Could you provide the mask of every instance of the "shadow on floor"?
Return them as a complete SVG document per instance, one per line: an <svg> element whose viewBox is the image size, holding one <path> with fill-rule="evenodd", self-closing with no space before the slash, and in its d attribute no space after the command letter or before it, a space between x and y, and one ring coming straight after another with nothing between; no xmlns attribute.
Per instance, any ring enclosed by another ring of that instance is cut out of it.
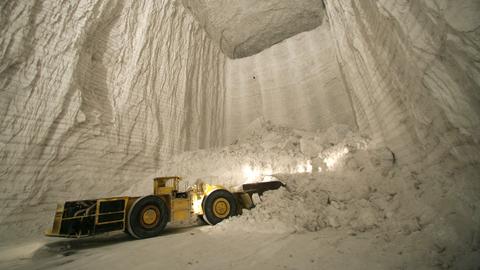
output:
<svg viewBox="0 0 480 270"><path fill-rule="evenodd" d="M42 259L48 257L60 255L65 256L70 256L82 250L95 249L127 242L132 241L143 241L140 239L136 239L126 233L120 232L113 232L85 238L73 239L68 238L64 239L59 238L58 241L51 242L46 244L35 252L32 259ZM167 227L158 237L164 237L170 235L185 233L199 227L197 226L192 226L188 227Z"/></svg>

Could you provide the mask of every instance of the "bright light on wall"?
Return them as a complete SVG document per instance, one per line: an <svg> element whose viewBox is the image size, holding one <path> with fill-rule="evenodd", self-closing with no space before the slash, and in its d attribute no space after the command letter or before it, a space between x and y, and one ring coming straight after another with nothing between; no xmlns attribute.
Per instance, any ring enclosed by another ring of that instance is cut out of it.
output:
<svg viewBox="0 0 480 270"><path fill-rule="evenodd" d="M242 166L243 177L246 183L276 180L276 178L272 175L279 174L315 173L320 173L334 170L340 168L342 165L346 155L350 152L349 148L344 144L338 145L321 152L315 160L298 160L293 164L289 162L285 163L278 162L275 166L262 164L256 165L252 163L246 164ZM356 149L364 149L366 146L358 145Z"/></svg>
<svg viewBox="0 0 480 270"><path fill-rule="evenodd" d="M256 167L249 165L244 165L242 168L242 172L244 177L246 180L246 182L253 182L264 181L273 180L273 177L271 176L273 173L272 167L270 165L262 167Z"/></svg>
<svg viewBox="0 0 480 270"><path fill-rule="evenodd" d="M253 166L248 165L244 165L242 169L243 174L247 181L248 182L253 182L258 181L262 173L256 168L251 167Z"/></svg>
<svg viewBox="0 0 480 270"><path fill-rule="evenodd" d="M263 166L253 166L249 164L242 165L242 172L246 183L276 180L272 175L277 174L282 174L286 173L290 174L301 173L312 173L314 169L311 160L306 160L298 162L293 166L287 165L283 167L277 166L274 171L271 165ZM342 159L349 153L349 149L346 147L342 147L332 149L326 153L325 152L320 155L320 160L323 161L321 166L315 165L315 172L320 173L324 171L329 171L335 169L339 164Z"/></svg>
<svg viewBox="0 0 480 270"><path fill-rule="evenodd" d="M312 171L312 164L311 160L307 160L306 162L298 164L296 167L296 173L311 173Z"/></svg>
<svg viewBox="0 0 480 270"><path fill-rule="evenodd" d="M338 161L342 159L349 151L347 147L343 147L343 148L337 151L331 153L326 157L323 160L329 170L331 170L334 168Z"/></svg>
<svg viewBox="0 0 480 270"><path fill-rule="evenodd" d="M302 162L297 163L295 166L291 167L289 166L276 168L274 172L271 165L264 166L260 167L253 166L248 164L242 165L242 172L246 183L252 182L276 180L277 179L271 175L277 174L290 173L312 173L313 168L311 160L307 160Z"/></svg>

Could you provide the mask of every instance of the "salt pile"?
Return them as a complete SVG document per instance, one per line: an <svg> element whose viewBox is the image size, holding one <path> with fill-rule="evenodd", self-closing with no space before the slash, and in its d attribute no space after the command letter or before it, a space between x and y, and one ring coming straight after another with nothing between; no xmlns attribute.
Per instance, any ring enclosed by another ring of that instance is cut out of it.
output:
<svg viewBox="0 0 480 270"><path fill-rule="evenodd" d="M426 256L432 252L431 260L433 264L450 265L458 256L477 253L480 246L480 187L477 163L465 164L451 155L434 165L416 164L399 166L395 155L386 147L376 148L369 143L369 138L351 131L346 126L334 126L324 132L307 132L274 126L266 122L252 128L251 132L232 145L223 148L181 153L164 164L156 175L182 175L190 185L199 179L206 182L217 183L230 187L248 182L265 181L279 177L288 187L273 191L266 192L253 209L208 229L219 232L240 231L274 233L296 233L313 232L328 228L356 235L366 232L373 232L387 243L396 243L404 247L411 246L422 249ZM146 179L127 193L150 193L152 180Z"/></svg>
<svg viewBox="0 0 480 270"><path fill-rule="evenodd" d="M355 231L364 231L381 226L387 218L392 216L398 202L397 193L382 186L386 184L393 185L385 178L392 179L391 171L395 164L395 155L386 148L368 150L368 139L352 132L343 126L335 126L322 133L313 134L305 132L293 131L299 135L300 148L295 150L309 157L308 163L311 165L304 171L289 174L281 173L274 176L287 184L286 188L265 193L259 200L255 209L245 212L242 216L234 218L220 225L226 229L232 228L250 231L281 232L286 231L290 232L317 231L323 228L330 227L336 228L347 227Z"/></svg>

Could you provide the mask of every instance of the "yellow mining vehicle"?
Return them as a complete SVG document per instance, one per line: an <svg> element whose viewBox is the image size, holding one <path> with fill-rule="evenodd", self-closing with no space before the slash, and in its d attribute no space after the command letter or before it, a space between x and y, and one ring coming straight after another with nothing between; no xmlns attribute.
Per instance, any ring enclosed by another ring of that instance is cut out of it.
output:
<svg viewBox="0 0 480 270"><path fill-rule="evenodd" d="M188 188L183 192L178 191L181 178L177 176L172 177L159 177L154 179L153 195L138 197L113 197L90 200L68 201L57 206L53 226L46 234L48 236L80 238L106 232L117 231L123 231L136 238L146 238L159 235L169 222L186 221L196 216L211 225L215 225L223 220L235 215L241 214L242 209L249 209L253 207L252 195L256 193L260 195L265 191L276 189L285 185L279 181L244 184L235 191L230 191L219 185L198 184Z"/></svg>

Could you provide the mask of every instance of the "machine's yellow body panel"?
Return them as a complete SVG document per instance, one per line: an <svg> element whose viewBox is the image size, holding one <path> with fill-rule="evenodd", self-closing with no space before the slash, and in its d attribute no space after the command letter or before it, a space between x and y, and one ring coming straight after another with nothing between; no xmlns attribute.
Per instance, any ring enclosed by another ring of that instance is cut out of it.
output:
<svg viewBox="0 0 480 270"><path fill-rule="evenodd" d="M126 215L127 217L126 213L129 197L114 197L116 198L111 198L99 199L98 198L96 207L95 224L98 225L109 224L111 223L122 222L122 230L125 229ZM123 199L124 203L122 209L117 209L117 211L102 212L101 207L102 203L114 201L118 201ZM120 214L124 212L123 219L113 219L107 221L103 220L102 219L102 218L107 216L108 215Z"/></svg>
<svg viewBox="0 0 480 270"><path fill-rule="evenodd" d="M172 220L170 221L184 221L190 218L191 216L192 203L190 198L185 199L181 199L177 198L172 200L172 205L171 212Z"/></svg>
<svg viewBox="0 0 480 270"><path fill-rule="evenodd" d="M54 220L52 228L45 233L48 236L55 236L59 235L60 231L60 229L63 213L63 204L57 204Z"/></svg>

